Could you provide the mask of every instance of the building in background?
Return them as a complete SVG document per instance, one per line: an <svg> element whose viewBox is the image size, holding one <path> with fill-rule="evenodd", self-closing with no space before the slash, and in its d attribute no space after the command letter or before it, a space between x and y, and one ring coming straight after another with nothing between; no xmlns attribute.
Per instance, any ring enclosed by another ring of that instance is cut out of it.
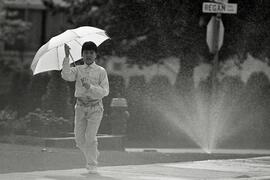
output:
<svg viewBox="0 0 270 180"><path fill-rule="evenodd" d="M35 52L40 48L40 46L46 42L52 37L60 33L64 30L67 25L64 15L60 13L54 14L47 9L46 8L42 0L3 0L1 5L5 8L6 12L5 18L13 20L22 20L30 23L31 27L27 33L25 33L26 38L25 42L18 42L14 44L10 44L1 42L2 43L1 48L2 55L6 58L15 58L20 55L18 55L18 49L23 50L24 58L27 62L32 60Z"/></svg>

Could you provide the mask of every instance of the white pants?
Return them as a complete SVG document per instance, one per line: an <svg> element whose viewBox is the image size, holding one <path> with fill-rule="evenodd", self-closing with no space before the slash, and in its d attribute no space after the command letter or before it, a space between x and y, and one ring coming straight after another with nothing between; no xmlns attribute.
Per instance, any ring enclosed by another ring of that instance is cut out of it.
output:
<svg viewBox="0 0 270 180"><path fill-rule="evenodd" d="M88 107L81 106L76 104L75 107L75 125L74 129L75 135L75 139L77 147L82 151L85 157L86 161L89 165L97 165L97 161L99 154L99 152L97 148L98 144L96 135L98 131L103 114L103 109L102 102L99 103Z"/></svg>

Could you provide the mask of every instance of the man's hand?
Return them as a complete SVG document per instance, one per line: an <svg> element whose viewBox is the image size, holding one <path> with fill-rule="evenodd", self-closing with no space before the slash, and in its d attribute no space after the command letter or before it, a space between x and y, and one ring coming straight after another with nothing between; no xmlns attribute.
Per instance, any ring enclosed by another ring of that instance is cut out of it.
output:
<svg viewBox="0 0 270 180"><path fill-rule="evenodd" d="M65 53L65 57L69 57L70 53L70 47L66 44L64 44Z"/></svg>
<svg viewBox="0 0 270 180"><path fill-rule="evenodd" d="M87 83L87 78L83 78L81 79L82 85L82 86L86 88L87 89L89 89L91 87L90 84Z"/></svg>

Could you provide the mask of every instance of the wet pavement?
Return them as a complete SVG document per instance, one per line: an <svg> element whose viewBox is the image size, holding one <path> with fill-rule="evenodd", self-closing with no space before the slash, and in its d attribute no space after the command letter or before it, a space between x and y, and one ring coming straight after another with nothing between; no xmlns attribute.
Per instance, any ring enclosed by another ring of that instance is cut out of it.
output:
<svg viewBox="0 0 270 180"><path fill-rule="evenodd" d="M102 151L99 160L98 174L94 175L87 174L86 170L83 168L84 162L81 152L77 149L50 148L46 148L39 146L31 146L0 143L0 180L83 180L87 179L102 180L176 180L186 179L190 180L194 179L198 180L229 179L270 179L270 150L234 149L223 149L215 150L212 154L208 154L200 149L180 149L158 148L126 148L125 151Z"/></svg>
<svg viewBox="0 0 270 180"><path fill-rule="evenodd" d="M210 160L174 163L162 163L142 165L109 166L99 167L98 174L93 175L87 174L86 170L81 168L77 169L57 170L12 173L0 174L0 179L7 180L84 180L88 179L101 180L168 180L204 180L211 179L209 180L218 179L246 179L250 180L261 179L270 179L270 156L265 156L263 157L239 159L215 160Z"/></svg>

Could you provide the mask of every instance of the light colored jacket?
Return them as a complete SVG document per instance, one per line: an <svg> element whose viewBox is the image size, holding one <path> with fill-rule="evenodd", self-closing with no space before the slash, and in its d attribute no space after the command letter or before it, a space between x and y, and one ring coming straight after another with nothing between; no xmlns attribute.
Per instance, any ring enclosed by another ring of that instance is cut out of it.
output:
<svg viewBox="0 0 270 180"><path fill-rule="evenodd" d="M63 79L67 81L76 81L75 86L75 97L79 98L79 97L91 99L95 100L97 99L101 99L109 94L109 85L108 78L106 70L102 67L96 64L95 62L90 65L89 66L85 64L83 65L78 65L75 67L70 67L69 60L69 58L65 58L63 62L63 68L61 74ZM82 78L86 79L86 83L90 85L90 88L88 89L83 86L81 79L84 79Z"/></svg>

